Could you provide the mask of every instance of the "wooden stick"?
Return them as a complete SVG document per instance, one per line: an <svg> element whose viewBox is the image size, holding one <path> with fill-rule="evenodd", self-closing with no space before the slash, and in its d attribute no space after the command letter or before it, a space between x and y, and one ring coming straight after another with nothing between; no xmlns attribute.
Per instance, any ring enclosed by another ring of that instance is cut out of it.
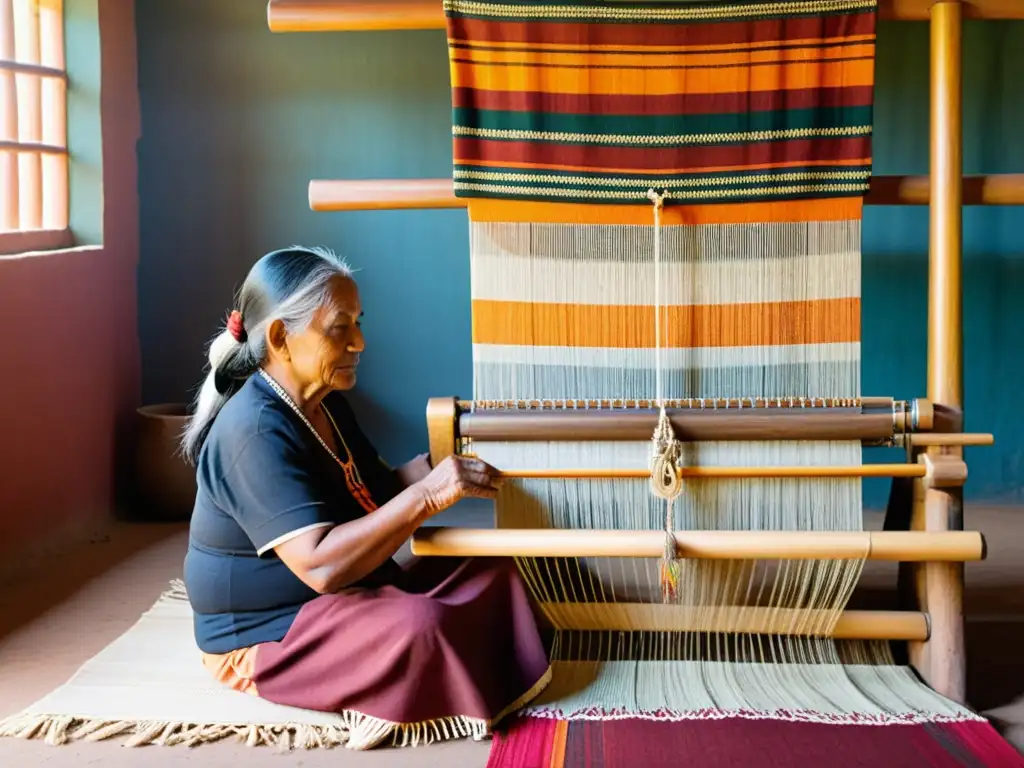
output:
<svg viewBox="0 0 1024 768"><path fill-rule="evenodd" d="M985 433L918 433L909 435L911 445L916 447L939 446L990 446L994 444L994 435Z"/></svg>
<svg viewBox="0 0 1024 768"><path fill-rule="evenodd" d="M725 606L707 608L655 603L563 603L545 602L538 605L555 627L572 630L696 632L717 632L792 635L820 635L840 639L881 640L927 640L929 633L929 618L925 613L906 611L843 611L830 631L828 625L834 615L829 611Z"/></svg>
<svg viewBox="0 0 1024 768"><path fill-rule="evenodd" d="M412 179L408 180L320 180L310 182L308 192L310 208L315 211L328 212L366 210L443 209L447 208L462 209L468 207L465 199L455 197L451 180L441 179Z"/></svg>
<svg viewBox="0 0 1024 768"><path fill-rule="evenodd" d="M381 180L312 180L308 189L309 203L312 210L322 212L379 210L467 208L468 199L455 197L451 179L385 179ZM968 177L965 181L964 205L1024 205L1024 174L1003 174ZM930 181L928 176L877 176L871 180L871 190L864 199L865 205L928 205L930 197Z"/></svg>
<svg viewBox="0 0 1024 768"><path fill-rule="evenodd" d="M720 410L679 409L667 411L676 439L683 442L773 440L890 440L896 432L893 411L865 412L859 409L766 409ZM549 410L520 411L482 410L461 414L458 419L458 435L472 440L509 442L566 440L581 441L649 441L657 424L658 414L653 410L620 409L599 411Z"/></svg>
<svg viewBox="0 0 1024 768"><path fill-rule="evenodd" d="M267 7L268 25L272 32L363 31L445 29L445 22L441 0L271 0Z"/></svg>
<svg viewBox="0 0 1024 768"><path fill-rule="evenodd" d="M963 0L963 7L962 11L964 18L998 20L1024 19L1024 6L1017 0ZM879 18L885 20L910 21L929 21L932 4L948 0L880 0L878 10ZM956 3L961 0L951 0Z"/></svg>
<svg viewBox="0 0 1024 768"><path fill-rule="evenodd" d="M267 11L268 25L272 32L328 32L351 31L445 29L446 24L441 0L270 0ZM1018 0L965 0L964 9L966 17L977 19L1024 19L1024 5ZM878 15L882 20L925 21L929 19L929 9L934 0L880 0Z"/></svg>
<svg viewBox="0 0 1024 768"><path fill-rule="evenodd" d="M662 402L668 411L677 410L706 411L711 410L770 410L845 409L880 410L890 413L897 407L921 408L925 400L897 401L890 397L875 396L855 398L768 398L754 397L732 398L667 398ZM600 409L621 410L660 411L660 406L655 399L624 399L532 399L510 400L456 400L456 406L462 411L496 410L502 412L523 410L536 411L567 411Z"/></svg>
<svg viewBox="0 0 1024 768"><path fill-rule="evenodd" d="M1024 174L995 174L966 177L963 182L963 205L976 206L1024 205ZM865 199L865 205L928 205L931 199L930 176L877 176L872 178L870 190Z"/></svg>
<svg viewBox="0 0 1024 768"><path fill-rule="evenodd" d="M922 478L928 475L928 467L923 464L878 464L853 466L779 466L765 467L751 466L719 467L689 466L680 468L679 475L683 478L812 478L835 477L855 478L874 477L903 477ZM509 479L633 479L650 478L650 470L642 468L572 469L546 469L524 469L500 470L500 476Z"/></svg>
<svg viewBox="0 0 1024 768"><path fill-rule="evenodd" d="M930 201L928 356L928 398L936 407L960 414L955 429L962 429L962 191L962 31L964 6L957 0L940 0L931 8L931 96L930 172L935 192ZM966 700L966 664L962 604L964 583L963 564L931 563L916 567L914 577L918 605L932 617L932 633L927 643L910 643L910 660L935 691L961 704ZM963 530L961 488L942 489L921 481L914 485L915 505L911 523L913 529L931 531ZM962 461L962 446L928 447L929 461Z"/></svg>
<svg viewBox="0 0 1024 768"><path fill-rule="evenodd" d="M692 559L787 559L860 559L900 562L964 562L985 560L986 548L983 536L977 532L946 532L942 533L875 531L828 532L814 531L675 531L674 536L679 556ZM658 558L665 552L665 531L633 530L500 529L439 528L423 527L414 533L411 552L418 556L478 557L625 557Z"/></svg>

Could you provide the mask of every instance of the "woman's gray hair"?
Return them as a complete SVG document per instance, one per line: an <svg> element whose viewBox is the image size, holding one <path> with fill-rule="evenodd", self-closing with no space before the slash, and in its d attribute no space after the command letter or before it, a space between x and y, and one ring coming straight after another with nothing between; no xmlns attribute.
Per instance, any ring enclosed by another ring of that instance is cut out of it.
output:
<svg viewBox="0 0 1024 768"><path fill-rule="evenodd" d="M209 371L193 404L193 413L182 435L181 450L186 460L195 465L214 420L223 406L267 360L266 329L274 320L281 320L288 332L300 332L308 327L317 312L327 301L330 281L336 277L353 278L353 272L345 261L327 249L298 246L268 253L252 267L238 294L236 308L240 313L243 330L242 341L237 341L227 325L209 344Z"/></svg>

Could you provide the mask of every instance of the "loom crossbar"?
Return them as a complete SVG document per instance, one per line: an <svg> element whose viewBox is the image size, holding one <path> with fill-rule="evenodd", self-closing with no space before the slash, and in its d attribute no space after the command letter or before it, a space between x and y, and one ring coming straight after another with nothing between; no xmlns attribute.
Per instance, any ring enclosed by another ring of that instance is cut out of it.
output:
<svg viewBox="0 0 1024 768"><path fill-rule="evenodd" d="M466 198L455 197L453 181L449 179L400 179L366 180L314 179L309 182L307 194L310 209L317 212L337 212L371 210L422 210L467 208ZM1024 204L1024 174L995 174L968 177L964 179L963 205L978 206L1007 206ZM902 205L915 206L928 205L931 197L930 180L928 176L874 176L871 181L871 189L865 197L865 205L874 206Z"/></svg>
<svg viewBox="0 0 1024 768"><path fill-rule="evenodd" d="M446 29L442 0L270 0L267 7L268 27L273 32L360 31ZM1024 19L1024 4L1017 0L965 0L964 9L967 18L988 19ZM923 21L929 18L930 8L936 0L881 0L879 4L879 18L888 20Z"/></svg>
<svg viewBox="0 0 1024 768"><path fill-rule="evenodd" d="M794 409L761 410L672 410L668 413L678 440L682 441L737 440L879 440L891 438L894 433L892 412L864 412L859 409L836 408L814 414ZM613 411L477 411L460 415L458 427L460 436L481 440L526 441L570 440L575 441L649 440L658 419L657 410L637 410Z"/></svg>
<svg viewBox="0 0 1024 768"><path fill-rule="evenodd" d="M842 477L857 478L872 477L923 478L928 476L928 467L916 464L877 464L854 466L815 466L811 465L795 466L689 466L678 468L677 473L682 479L726 478L805 478ZM500 470L501 477L509 479L642 479L650 477L650 471L642 468L610 468L606 469L530 469Z"/></svg>
<svg viewBox="0 0 1024 768"><path fill-rule="evenodd" d="M872 531L831 532L817 531L714 531L674 531L677 553L682 558L721 560L756 559L815 560L854 559L905 562L964 562L985 560L986 546L982 533L967 531L940 532ZM420 528L412 538L412 553L418 556L461 557L624 557L661 558L665 550L665 532L640 530L488 529L447 528Z"/></svg>
<svg viewBox="0 0 1024 768"><path fill-rule="evenodd" d="M837 619L831 611L816 610L726 606L704 607L651 603L548 603L539 603L540 610L554 623L563 629L583 631L647 631L820 636L846 640L875 640L924 641L931 635L929 617L922 612L904 611L847 610L839 614Z"/></svg>
<svg viewBox="0 0 1024 768"><path fill-rule="evenodd" d="M936 414L929 400L916 399L908 402L873 396L850 402L801 398L766 400L744 398L737 400L698 399L666 401L665 406L676 436L680 441L777 440L860 440L868 444L900 440L904 435L933 429ZM649 440L661 411L651 401L565 402L461 402L453 398L430 398L426 410L432 440L443 435L462 438L508 442L569 440L584 441Z"/></svg>

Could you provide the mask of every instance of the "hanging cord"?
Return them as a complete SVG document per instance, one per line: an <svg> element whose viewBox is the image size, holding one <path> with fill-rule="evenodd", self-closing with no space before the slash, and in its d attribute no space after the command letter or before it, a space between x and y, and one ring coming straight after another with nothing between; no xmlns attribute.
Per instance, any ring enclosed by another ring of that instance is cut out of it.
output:
<svg viewBox="0 0 1024 768"><path fill-rule="evenodd" d="M652 440L651 491L666 502L665 549L659 569L663 603L673 601L678 594L681 567L677 557L674 533L674 518L673 503L682 491L682 481L677 469L681 448L665 410L663 394L663 369L661 355L662 344L661 331L661 217L664 201L668 193L660 195L650 188L647 195L654 207L654 238L655 332L656 400L659 411L659 418Z"/></svg>

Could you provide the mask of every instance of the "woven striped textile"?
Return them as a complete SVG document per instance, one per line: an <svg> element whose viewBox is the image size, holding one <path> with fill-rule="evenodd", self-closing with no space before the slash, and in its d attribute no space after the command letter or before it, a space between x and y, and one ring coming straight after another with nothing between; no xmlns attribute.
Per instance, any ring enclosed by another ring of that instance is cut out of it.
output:
<svg viewBox="0 0 1024 768"><path fill-rule="evenodd" d="M446 0L453 101L455 194L470 198L475 394L477 400L650 398L655 395L655 280L661 284L661 344L665 397L853 397L859 395L860 289L860 226L863 196L870 176L876 0L795 0L791 2L649 2L625 3ZM654 225L649 189L667 195L660 230ZM655 272L651 254L658 238L662 265Z"/></svg>
<svg viewBox="0 0 1024 768"><path fill-rule="evenodd" d="M485 400L652 398L656 391L654 281L661 280L661 356L666 398L816 397L855 397L860 395L860 199L853 199L667 208L661 236L662 264L656 271L651 262L655 236L650 209L622 206L596 206L474 201L471 207L472 328L475 398Z"/></svg>
<svg viewBox="0 0 1024 768"><path fill-rule="evenodd" d="M861 196L867 189L871 170L876 0L753 0L658 2L538 2L534 0L446 0L453 95L454 177L456 194L462 197L646 204L648 188L667 190L675 201L691 203L779 200L812 196Z"/></svg>

